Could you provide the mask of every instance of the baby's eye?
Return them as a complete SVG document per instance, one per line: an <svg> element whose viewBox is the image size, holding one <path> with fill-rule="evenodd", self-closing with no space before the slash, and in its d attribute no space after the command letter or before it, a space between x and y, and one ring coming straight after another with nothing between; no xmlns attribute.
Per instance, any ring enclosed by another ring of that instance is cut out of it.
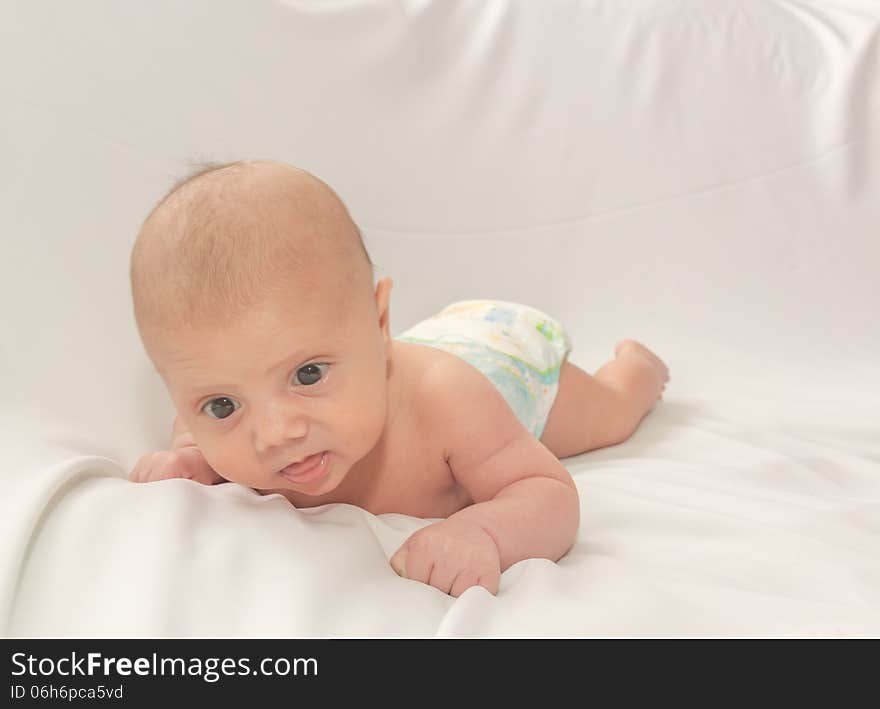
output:
<svg viewBox="0 0 880 709"><path fill-rule="evenodd" d="M224 419L231 415L236 409L240 408L240 404L227 397L218 397L207 402L201 409L209 416L216 419Z"/></svg>
<svg viewBox="0 0 880 709"><path fill-rule="evenodd" d="M316 384L322 379L322 372L329 368L330 365L326 363L313 363L302 367L298 370L295 376L298 383L308 386Z"/></svg>

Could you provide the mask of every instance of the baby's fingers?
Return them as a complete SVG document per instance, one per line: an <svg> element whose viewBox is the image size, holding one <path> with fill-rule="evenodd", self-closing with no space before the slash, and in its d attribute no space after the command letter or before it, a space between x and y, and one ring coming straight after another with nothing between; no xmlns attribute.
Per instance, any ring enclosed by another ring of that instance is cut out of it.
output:
<svg viewBox="0 0 880 709"><path fill-rule="evenodd" d="M403 578L408 578L406 574L406 567L405 562L407 553L405 548L401 548L393 555L389 561L390 565L397 575Z"/></svg>
<svg viewBox="0 0 880 709"><path fill-rule="evenodd" d="M139 458L129 475L129 480L133 482L146 482L147 475L151 466L151 463L154 453L150 453L144 455Z"/></svg>
<svg viewBox="0 0 880 709"><path fill-rule="evenodd" d="M500 572L494 571L479 577L475 585L479 585L485 588L493 595L497 595L498 593L500 582Z"/></svg>
<svg viewBox="0 0 880 709"><path fill-rule="evenodd" d="M403 547L390 559L390 564L397 574L404 578L427 584L434 568L434 560L427 554L411 548Z"/></svg>
<svg viewBox="0 0 880 709"><path fill-rule="evenodd" d="M179 470L178 475L202 484L211 485L224 481L224 478L214 471L207 462L199 449L195 447L187 447L177 451L177 457Z"/></svg>
<svg viewBox="0 0 880 709"><path fill-rule="evenodd" d="M467 589L478 584L479 575L473 571L462 571L455 579L448 593L452 596L457 598L459 596Z"/></svg>
<svg viewBox="0 0 880 709"><path fill-rule="evenodd" d="M473 586L481 586L494 595L497 595L500 581L500 572L494 571L487 571L481 572L475 569L468 569L462 571L455 579L448 593L454 597L459 597L464 591Z"/></svg>
<svg viewBox="0 0 880 709"><path fill-rule="evenodd" d="M153 459L149 470L146 475L146 481L151 482L173 478L182 477L183 473L182 467L178 456L173 451L160 451L153 454Z"/></svg>
<svg viewBox="0 0 880 709"><path fill-rule="evenodd" d="M427 583L446 594L451 594L451 589L461 575L467 573L467 569L461 567L457 560L438 557L434 561Z"/></svg>
<svg viewBox="0 0 880 709"><path fill-rule="evenodd" d="M144 483L180 477L184 474L179 457L173 451L157 451L145 455L141 457L130 475L131 481Z"/></svg>

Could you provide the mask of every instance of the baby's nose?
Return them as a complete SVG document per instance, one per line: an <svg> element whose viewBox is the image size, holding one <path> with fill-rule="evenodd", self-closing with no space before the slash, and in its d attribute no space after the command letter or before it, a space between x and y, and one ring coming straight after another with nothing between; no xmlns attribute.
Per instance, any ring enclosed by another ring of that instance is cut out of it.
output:
<svg viewBox="0 0 880 709"><path fill-rule="evenodd" d="M268 406L258 422L254 432L254 441L257 451L261 452L279 446L286 445L295 440L305 438L308 431L308 423L304 413L295 408L288 405L286 406Z"/></svg>

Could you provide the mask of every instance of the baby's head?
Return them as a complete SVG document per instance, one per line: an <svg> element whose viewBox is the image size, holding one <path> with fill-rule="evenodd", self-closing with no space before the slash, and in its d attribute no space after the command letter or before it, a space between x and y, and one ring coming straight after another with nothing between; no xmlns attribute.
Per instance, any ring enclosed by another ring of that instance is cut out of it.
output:
<svg viewBox="0 0 880 709"><path fill-rule="evenodd" d="M337 487L351 467L377 446L386 422L391 344L389 325L390 279L382 278L374 292L372 266L358 230L341 201L327 185L306 172L281 163L250 161L209 168L178 184L147 217L132 251L131 276L136 322L147 353L167 387L179 415L211 466L225 478L258 489L287 489L318 495ZM279 474L284 467L325 450L330 473L313 482L296 482Z"/></svg>

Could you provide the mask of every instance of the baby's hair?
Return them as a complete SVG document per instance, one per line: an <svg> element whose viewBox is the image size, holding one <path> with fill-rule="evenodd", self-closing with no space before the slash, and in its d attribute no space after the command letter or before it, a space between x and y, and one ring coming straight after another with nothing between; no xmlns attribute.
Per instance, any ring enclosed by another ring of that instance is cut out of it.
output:
<svg viewBox="0 0 880 709"><path fill-rule="evenodd" d="M130 274L136 319L143 335L144 322L161 329L170 329L233 317L265 296L298 279L308 280L309 266L315 262L314 248L322 248L316 258L336 258L350 281L361 268L376 271L359 230L341 199L329 186L315 176L288 165L266 161L237 161L224 163L211 162L194 164L195 169L174 183L147 216L132 250ZM269 191L261 202L262 191L242 189L250 173L268 171L286 179L287 169L303 188L294 187L289 194ZM310 241L312 251L274 219L277 206L288 208L292 203L320 241Z"/></svg>
<svg viewBox="0 0 880 709"><path fill-rule="evenodd" d="M167 199L186 185L206 175L224 170L229 170L245 167L249 161L241 160L227 162L205 161L190 161L191 171L177 180L156 204L150 214L159 209ZM351 220L359 237L361 249L371 268L375 272L376 268L366 248L363 235L357 224ZM329 190L334 191L329 186L322 182Z"/></svg>
<svg viewBox="0 0 880 709"><path fill-rule="evenodd" d="M206 161L208 162L194 162L190 163L192 168L190 172L176 181L166 193L158 202L154 209L159 207L169 196L176 192L186 184L204 175L224 169L230 169L242 165L242 161L222 162Z"/></svg>

